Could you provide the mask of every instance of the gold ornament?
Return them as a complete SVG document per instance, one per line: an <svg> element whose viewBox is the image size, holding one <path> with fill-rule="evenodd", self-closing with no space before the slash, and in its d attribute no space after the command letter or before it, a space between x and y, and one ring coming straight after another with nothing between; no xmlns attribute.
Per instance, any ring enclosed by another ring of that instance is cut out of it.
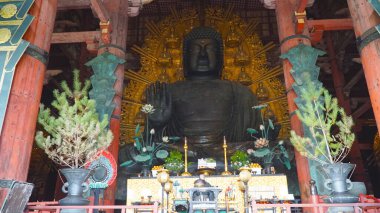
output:
<svg viewBox="0 0 380 213"><path fill-rule="evenodd" d="M262 82L260 82L256 91L256 95L259 101L264 101L268 100L269 97L268 90L264 87Z"/></svg>
<svg viewBox="0 0 380 213"><path fill-rule="evenodd" d="M252 80L251 78L246 72L244 66L243 68L242 66L241 71L238 78L239 83L241 83L243 85L248 86L252 84Z"/></svg>
<svg viewBox="0 0 380 213"><path fill-rule="evenodd" d="M163 52L161 54L158 58L157 62L161 67L165 68L171 65L172 63L172 59L171 55L168 51L167 48L164 48Z"/></svg>
<svg viewBox="0 0 380 213"><path fill-rule="evenodd" d="M242 46L239 46L237 54L236 54L234 63L238 66L248 66L250 62L249 56L244 50Z"/></svg>
<svg viewBox="0 0 380 213"><path fill-rule="evenodd" d="M180 42L181 42L179 37L175 34L175 32L174 28L171 28L171 32L170 36L166 38L166 43L167 47L171 49L175 49L179 48L180 44Z"/></svg>
<svg viewBox="0 0 380 213"><path fill-rule="evenodd" d="M5 28L0 28L0 44L2 44L8 42L11 37L11 31L9 29Z"/></svg>
<svg viewBox="0 0 380 213"><path fill-rule="evenodd" d="M226 43L224 44L228 47L234 48L235 47L239 46L240 42L240 38L239 37L235 31L235 28L231 22L231 24L230 31L228 35L227 36Z"/></svg>
<svg viewBox="0 0 380 213"><path fill-rule="evenodd" d="M134 123L137 125L137 124L141 124L140 125L144 123L145 122L144 113L141 111L140 111L136 114Z"/></svg>
<svg viewBox="0 0 380 213"><path fill-rule="evenodd" d="M1 8L0 12L0 16L5 19L7 19L13 17L17 12L17 6L13 4L7 4Z"/></svg>

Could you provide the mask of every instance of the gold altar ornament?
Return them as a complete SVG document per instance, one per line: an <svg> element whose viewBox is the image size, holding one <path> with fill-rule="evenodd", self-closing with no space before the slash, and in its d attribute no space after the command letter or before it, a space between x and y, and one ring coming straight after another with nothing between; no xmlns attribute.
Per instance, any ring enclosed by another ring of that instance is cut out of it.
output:
<svg viewBox="0 0 380 213"><path fill-rule="evenodd" d="M173 187L173 181L169 180L169 181L165 183L164 188L164 189L166 193L170 193L172 191Z"/></svg>
<svg viewBox="0 0 380 213"><path fill-rule="evenodd" d="M239 179L243 182L246 183L251 179L251 175L250 168L248 167L243 167L239 169L240 171L239 175Z"/></svg>
<svg viewBox="0 0 380 213"><path fill-rule="evenodd" d="M262 168L260 164L256 163L252 163L248 166L251 168L260 168L261 169Z"/></svg>
<svg viewBox="0 0 380 213"><path fill-rule="evenodd" d="M17 10L17 6L13 4L7 4L1 8L0 11L0 16L5 19L11 18L16 14Z"/></svg>
<svg viewBox="0 0 380 213"><path fill-rule="evenodd" d="M228 167L227 154L227 144L225 136L224 137L224 141L223 145L224 153L224 171L220 174L225 176L227 175L231 175L231 172L228 171Z"/></svg>
<svg viewBox="0 0 380 213"><path fill-rule="evenodd" d="M185 151L184 150L185 156L185 165L184 167L185 171L180 175L183 176L191 176L191 173L188 172L188 149L187 138L185 137L184 149Z"/></svg>
<svg viewBox="0 0 380 213"><path fill-rule="evenodd" d="M169 171L167 169L163 169L159 171L158 170L157 178L158 182L161 182L159 183L164 184L169 181Z"/></svg>
<svg viewBox="0 0 380 213"><path fill-rule="evenodd" d="M0 44L6 43L11 37L11 31L9 29L5 28L0 28Z"/></svg>

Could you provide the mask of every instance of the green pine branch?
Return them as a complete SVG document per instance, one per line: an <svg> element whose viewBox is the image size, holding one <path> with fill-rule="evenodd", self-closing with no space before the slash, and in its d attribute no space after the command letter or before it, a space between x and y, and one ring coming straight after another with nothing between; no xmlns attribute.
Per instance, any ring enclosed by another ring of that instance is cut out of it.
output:
<svg viewBox="0 0 380 213"><path fill-rule="evenodd" d="M301 155L319 162L322 164L330 164L340 162L347 156L355 139L355 135L350 131L354 124L351 116L347 116L343 108L339 107L337 99L332 97L326 89L322 87L318 89L314 85L310 84L301 91L300 99L304 100L304 104L300 106L296 113L298 117L308 128L311 137L301 137L291 130L291 136L290 140L294 147L299 151ZM338 130L338 133L334 133L334 130Z"/></svg>
<svg viewBox="0 0 380 213"><path fill-rule="evenodd" d="M44 150L49 157L58 164L74 168L80 168L95 159L101 151L107 148L110 144L113 138L112 132L107 129L108 119L106 115L100 122L96 110L96 105L95 101L87 98L90 83L87 79L83 87L79 79L79 70L74 70L73 90L69 88L67 82L62 82L61 86L62 92L55 90L53 93L55 99L52 103L52 107L57 111L57 115L53 115L50 109L41 105L37 121L41 124L45 131L38 131L35 137L37 145Z"/></svg>

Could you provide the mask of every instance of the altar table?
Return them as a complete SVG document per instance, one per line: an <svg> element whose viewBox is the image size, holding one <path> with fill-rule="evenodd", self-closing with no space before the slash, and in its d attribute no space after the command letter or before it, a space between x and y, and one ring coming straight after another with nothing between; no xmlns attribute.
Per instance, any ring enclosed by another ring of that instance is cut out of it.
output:
<svg viewBox="0 0 380 213"><path fill-rule="evenodd" d="M261 199L272 198L276 195L279 200L288 196L287 177L283 174L274 174L272 175L252 175L252 177L248 183L249 189L249 196L253 199ZM152 196L152 201L161 201L161 185L156 178L134 177L127 179L127 205L129 205L133 202L141 201L141 196ZM219 208L225 208L225 192L229 185L234 191L234 198L229 200L230 208L234 208L239 210L239 212L244 212L244 195L239 189L238 175L224 176L215 175L211 176L205 176L205 180L213 186L223 189L218 198ZM194 181L200 177L196 176L187 177L177 176L171 176L170 179L174 182L178 181L180 185L177 189L182 188L185 190L194 187ZM175 189L173 186L173 192L169 194L170 209L175 195L179 199L180 197L178 190L174 193ZM164 198L165 199L164 203L166 206L166 192ZM184 198L187 198L187 193L184 193Z"/></svg>

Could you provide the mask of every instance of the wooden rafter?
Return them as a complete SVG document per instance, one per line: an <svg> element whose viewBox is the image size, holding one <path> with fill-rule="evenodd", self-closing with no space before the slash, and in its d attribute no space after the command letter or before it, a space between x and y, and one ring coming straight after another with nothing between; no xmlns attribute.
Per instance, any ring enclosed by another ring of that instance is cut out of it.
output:
<svg viewBox="0 0 380 213"><path fill-rule="evenodd" d="M68 32L58 33L54 33L53 32L51 44L64 43L77 43L93 41L99 41L101 35L99 31L86 31L82 32Z"/></svg>
<svg viewBox="0 0 380 213"><path fill-rule="evenodd" d="M102 1L100 0L90 0L91 4L91 6L92 10L96 13L101 22L108 22L110 18L109 19L109 14Z"/></svg>
<svg viewBox="0 0 380 213"><path fill-rule="evenodd" d="M82 9L89 8L91 3L90 0L58 0L58 5L57 9L60 10L78 9Z"/></svg>
<svg viewBox="0 0 380 213"><path fill-rule="evenodd" d="M346 18L344 19L331 19L313 20L308 20L307 22L309 29L310 29L316 26L322 26L324 31L341 30L349 30L353 29L353 23L351 18Z"/></svg>
<svg viewBox="0 0 380 213"><path fill-rule="evenodd" d="M357 119L365 113L370 109L372 108L371 102L369 101L367 101L354 112L353 112L351 116L354 118L352 119Z"/></svg>

